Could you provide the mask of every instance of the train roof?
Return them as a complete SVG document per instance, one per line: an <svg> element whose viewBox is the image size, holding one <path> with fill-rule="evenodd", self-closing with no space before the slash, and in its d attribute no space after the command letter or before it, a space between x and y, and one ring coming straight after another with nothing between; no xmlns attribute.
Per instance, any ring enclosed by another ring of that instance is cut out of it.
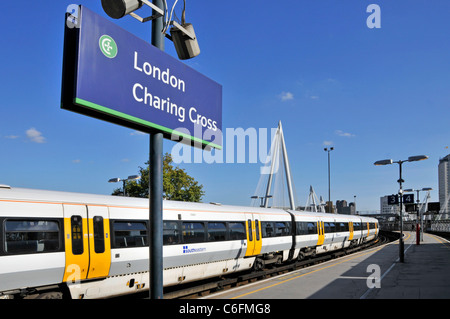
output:
<svg viewBox="0 0 450 319"><path fill-rule="evenodd" d="M34 201L38 202L71 203L91 205L119 206L130 207L139 207L141 208L149 206L149 199L145 198L127 197L121 196L103 195L47 190L43 190L11 187L6 185L0 185L0 200L11 200ZM258 207L223 205L219 203L200 203L164 200L162 205L166 208L175 209L192 209L208 211L214 210L217 211L226 211L256 212L268 211ZM276 212L286 212L285 210L273 208L271 211Z"/></svg>
<svg viewBox="0 0 450 319"><path fill-rule="evenodd" d="M10 200L42 202L95 205L133 207L145 208L149 206L149 199L145 198L140 198L119 196L69 192L12 187L0 184L0 200ZM258 213L265 213L284 214L288 211L278 208L264 208L248 206L243 206L223 205L219 203L199 203L163 200L163 207L170 209L191 210L233 212ZM372 218L352 215L342 215L302 211L294 211L288 210L298 216L315 217L353 218L358 217L363 219Z"/></svg>

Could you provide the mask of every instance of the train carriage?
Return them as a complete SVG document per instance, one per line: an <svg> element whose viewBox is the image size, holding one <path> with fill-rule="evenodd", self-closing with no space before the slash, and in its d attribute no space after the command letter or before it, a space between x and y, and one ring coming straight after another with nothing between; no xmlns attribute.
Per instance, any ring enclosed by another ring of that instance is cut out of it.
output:
<svg viewBox="0 0 450 319"><path fill-rule="evenodd" d="M362 230L364 241L370 241L377 237L378 235L378 224L376 220L376 219L371 218L367 217L361 217L361 220L363 231Z"/></svg>
<svg viewBox="0 0 450 319"><path fill-rule="evenodd" d="M295 211L290 213L294 214L295 226L295 243L294 252L292 258L300 260L312 256L316 254L316 246L320 244L322 237L320 225L317 217L314 213L300 212Z"/></svg>
<svg viewBox="0 0 450 319"><path fill-rule="evenodd" d="M163 233L164 279L164 285L172 285L206 278L223 274L227 274L237 271L241 271L252 267L254 258L244 259L249 253L248 236L247 232L248 214L237 210L224 209L217 205L208 205L199 209L198 205L188 203L174 202L169 207L164 209Z"/></svg>
<svg viewBox="0 0 450 319"><path fill-rule="evenodd" d="M63 226L62 207L44 203L0 201L0 240L1 244L0 255L0 291L23 287L47 285L60 283L64 275L65 263L65 254L63 240L63 234L59 231Z"/></svg>

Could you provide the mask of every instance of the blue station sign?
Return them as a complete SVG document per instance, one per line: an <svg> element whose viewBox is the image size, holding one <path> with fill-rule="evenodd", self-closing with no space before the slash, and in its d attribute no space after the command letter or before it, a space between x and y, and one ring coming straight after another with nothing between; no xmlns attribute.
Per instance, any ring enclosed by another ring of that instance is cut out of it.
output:
<svg viewBox="0 0 450 319"><path fill-rule="evenodd" d="M222 86L147 42L139 38L83 6L80 5L77 20L72 23L67 23L65 28L62 97L61 106L62 108L149 133L162 132L165 138L181 141L195 146L222 149Z"/></svg>

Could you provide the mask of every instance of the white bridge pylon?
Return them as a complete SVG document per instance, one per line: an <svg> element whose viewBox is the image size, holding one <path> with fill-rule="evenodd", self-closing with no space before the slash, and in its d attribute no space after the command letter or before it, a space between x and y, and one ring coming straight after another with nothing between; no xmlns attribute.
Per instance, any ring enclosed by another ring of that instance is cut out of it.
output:
<svg viewBox="0 0 450 319"><path fill-rule="evenodd" d="M265 196L253 196L254 199L260 198L262 200L260 206L267 208L269 207L269 200L271 197L273 201L276 195L270 192L274 191L273 187L274 175L280 172L281 155L283 157L283 161L289 200L289 209L295 210L296 206L296 202L294 193L294 189L286 147L282 127L281 121L279 121L278 127L272 142L271 149L266 161L266 166L262 168L260 181L258 185L256 193L257 193L263 177L268 176L267 186L265 188ZM270 170L268 165L270 162Z"/></svg>
<svg viewBox="0 0 450 319"><path fill-rule="evenodd" d="M315 212L325 212L324 205L325 207L325 203L324 203L322 198L320 198L320 202L318 199L312 186L310 184L310 192L306 203L305 208L306 211Z"/></svg>

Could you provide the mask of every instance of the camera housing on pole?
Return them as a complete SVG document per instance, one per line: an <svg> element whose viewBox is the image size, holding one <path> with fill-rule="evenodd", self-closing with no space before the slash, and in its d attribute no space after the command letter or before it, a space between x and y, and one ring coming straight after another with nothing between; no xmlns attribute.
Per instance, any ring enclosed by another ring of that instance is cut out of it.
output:
<svg viewBox="0 0 450 319"><path fill-rule="evenodd" d="M106 14L112 18L119 19L127 15L129 15L141 22L147 22L165 15L163 10L147 0L101 0L102 6ZM169 22L172 27L170 31L170 35L165 34L165 36L173 42L179 59L184 60L192 58L200 54L200 50L193 25L184 21L184 10L183 12L183 20L181 25L175 21L171 21ZM142 17L134 12L142 7L143 3L154 10L157 13L147 17Z"/></svg>
<svg viewBox="0 0 450 319"><path fill-rule="evenodd" d="M170 31L173 42L178 55L179 59L183 60L192 58L200 54L200 50L197 39L196 40L194 29L192 24L188 23L183 24L182 26L178 25L178 27L174 24L177 22L173 22L175 27L172 27Z"/></svg>

